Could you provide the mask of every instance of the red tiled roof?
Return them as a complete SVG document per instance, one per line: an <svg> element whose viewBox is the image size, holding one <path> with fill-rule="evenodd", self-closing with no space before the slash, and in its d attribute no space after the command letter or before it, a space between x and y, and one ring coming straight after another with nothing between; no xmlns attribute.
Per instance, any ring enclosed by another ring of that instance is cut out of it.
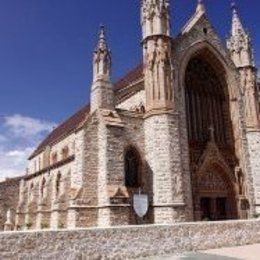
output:
<svg viewBox="0 0 260 260"><path fill-rule="evenodd" d="M29 159L33 158L35 156L46 148L47 146L52 144L64 136L70 133L74 130L77 129L84 120L85 119L87 114L89 113L90 107L91 106L87 105L82 108L76 113L68 119L62 123L49 134L45 140L44 139L30 157Z"/></svg>
<svg viewBox="0 0 260 260"><path fill-rule="evenodd" d="M143 64L140 64L128 73L121 79L115 84L115 91L117 91L126 87L130 85L143 77Z"/></svg>
<svg viewBox="0 0 260 260"><path fill-rule="evenodd" d="M68 119L61 124L49 134L45 140L41 143L29 158L30 159L31 159L38 154L44 150L47 146L51 145L59 140L76 129L82 124L90 110L90 105L87 105L82 108L76 113ZM143 77L143 65L141 64L135 68L127 74L115 84L115 91L121 90L122 89L130 85L136 81Z"/></svg>

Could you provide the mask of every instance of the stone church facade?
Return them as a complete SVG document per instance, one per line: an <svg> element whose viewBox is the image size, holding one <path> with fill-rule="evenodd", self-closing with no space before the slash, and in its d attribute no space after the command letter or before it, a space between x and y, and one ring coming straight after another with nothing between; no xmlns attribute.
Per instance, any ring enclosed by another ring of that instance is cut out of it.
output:
<svg viewBox="0 0 260 260"><path fill-rule="evenodd" d="M101 28L99 39L93 57L93 80L90 103L54 130L39 146L29 159L28 172L20 182L18 203L14 214L9 210L5 229L23 229L66 228L154 223L158 224L191 221L235 219L248 219L260 213L260 153L259 94L257 88L257 70L254 63L251 39L244 29L237 11L233 9L231 35L225 47L207 17L205 6L200 0L195 12L175 39L171 34L170 0L142 0L141 11L143 62L114 85L111 81L111 67L112 59L103 28ZM149 196L149 209L147 214L141 221L133 210L133 194L140 192Z"/></svg>

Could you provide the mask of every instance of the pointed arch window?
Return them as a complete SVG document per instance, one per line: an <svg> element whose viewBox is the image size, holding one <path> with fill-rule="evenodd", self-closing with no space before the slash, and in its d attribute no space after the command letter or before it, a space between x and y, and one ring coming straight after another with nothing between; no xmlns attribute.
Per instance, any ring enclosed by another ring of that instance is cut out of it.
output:
<svg viewBox="0 0 260 260"><path fill-rule="evenodd" d="M69 156L69 147L67 146L63 148L62 151L62 159L64 160L68 158Z"/></svg>
<svg viewBox="0 0 260 260"><path fill-rule="evenodd" d="M58 156L57 152L54 152L51 157L52 164L54 164L58 162Z"/></svg>
<svg viewBox="0 0 260 260"><path fill-rule="evenodd" d="M227 144L228 118L228 112L227 108L228 104L228 93L226 93L225 87L226 87L220 77L220 72L217 73L216 70L205 57L206 53L201 56L194 56L189 62L187 66L185 78L186 92L186 103L187 119L189 139L190 143L204 143L210 141L210 127L213 127L215 141L218 143Z"/></svg>
<svg viewBox="0 0 260 260"><path fill-rule="evenodd" d="M34 184L35 183L31 182L29 192L29 200L32 201L33 201L34 195Z"/></svg>
<svg viewBox="0 0 260 260"><path fill-rule="evenodd" d="M60 193L61 179L61 173L59 172L57 176L55 185L56 193L57 198L58 197Z"/></svg>
<svg viewBox="0 0 260 260"><path fill-rule="evenodd" d="M43 198L45 194L45 190L46 180L47 179L43 178L41 186L41 198Z"/></svg>
<svg viewBox="0 0 260 260"><path fill-rule="evenodd" d="M125 186L128 187L139 187L140 185L140 177L141 161L140 156L137 150L133 147L129 147L126 151L124 159L125 169Z"/></svg>

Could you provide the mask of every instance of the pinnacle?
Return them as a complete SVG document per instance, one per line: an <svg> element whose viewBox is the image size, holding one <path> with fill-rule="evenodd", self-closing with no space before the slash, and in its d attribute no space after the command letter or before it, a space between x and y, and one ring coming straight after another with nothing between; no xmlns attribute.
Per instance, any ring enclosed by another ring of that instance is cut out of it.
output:
<svg viewBox="0 0 260 260"><path fill-rule="evenodd" d="M196 12L199 13L205 13L206 11L205 4L204 6L203 0L198 0L198 2Z"/></svg>
<svg viewBox="0 0 260 260"><path fill-rule="evenodd" d="M97 49L103 50L107 49L107 46L105 34L105 26L101 24L100 26L100 30L98 44Z"/></svg>
<svg viewBox="0 0 260 260"><path fill-rule="evenodd" d="M244 28L243 27L239 16L237 10L236 6L234 2L232 2L231 6L233 11L232 26L232 34L233 36L238 35L242 33L245 34Z"/></svg>

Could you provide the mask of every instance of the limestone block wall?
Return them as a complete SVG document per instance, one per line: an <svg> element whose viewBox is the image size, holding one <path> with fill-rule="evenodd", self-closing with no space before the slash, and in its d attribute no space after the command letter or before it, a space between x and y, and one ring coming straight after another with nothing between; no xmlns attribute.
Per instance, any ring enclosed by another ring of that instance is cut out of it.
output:
<svg viewBox="0 0 260 260"><path fill-rule="evenodd" d="M4 224L6 220L6 214L8 209L10 209L14 212L12 212L13 216L14 217L14 213L18 204L19 190L19 184L20 178L16 178L12 179L8 179L4 182L0 182L0 230L4 230ZM14 218L13 219L14 222Z"/></svg>
<svg viewBox="0 0 260 260"><path fill-rule="evenodd" d="M183 158L182 160L181 143L179 129L179 121L178 114L170 113L162 113L153 115L145 119L145 150L147 165L150 171L149 175L152 176L154 216L154 222L158 224L161 223L170 223L190 220L191 212L187 213L186 208L188 205L189 209L191 201L186 199L191 191L191 186L189 182L185 181L188 176L184 176L184 172L182 164Z"/></svg>
<svg viewBox="0 0 260 260"><path fill-rule="evenodd" d="M251 166L251 169L253 177L253 182L255 194L255 201L256 205L255 209L257 214L260 214L260 131L255 131L257 132L248 132L247 135L248 142L249 158Z"/></svg>
<svg viewBox="0 0 260 260"><path fill-rule="evenodd" d="M143 119L143 113L127 112L120 111L120 117L123 123L123 127L107 126L106 131L106 146L103 160L106 165L106 183L108 188L113 190L112 193L115 192L118 187L125 187L125 171L124 158L127 148L134 147L139 153L142 163L140 173L142 181L142 192L152 191L150 185L148 189L149 182L149 178L147 178L145 170L144 142ZM138 192L138 188L132 188L131 190L127 188L128 196L127 201L124 206L113 205L109 211L110 216L108 225L123 225L135 223L133 210L131 207L132 192ZM103 197L103 203L111 204L108 196L106 202ZM100 213L100 223L102 223L102 216ZM99 196L102 194L99 191ZM111 197L111 194L107 195Z"/></svg>
<svg viewBox="0 0 260 260"><path fill-rule="evenodd" d="M53 164L52 158L55 153L57 156L57 161L61 161L63 158L63 150L64 148L68 148L68 156L73 155L75 152L75 143L76 135L77 134L73 133L65 137L58 142L51 145L48 150L48 162L49 160L47 167L49 164ZM32 174L41 170L46 166L46 162L44 162L46 154L46 151L43 151L37 155L29 160L28 165L28 174Z"/></svg>
<svg viewBox="0 0 260 260"><path fill-rule="evenodd" d="M109 123L102 117L102 111L93 115L89 120L85 127L84 141L81 148L84 154L83 175L83 179L84 185L81 193L76 201L75 212L70 214L71 216L76 214L77 227L97 226L104 226L124 224L129 224L129 210L130 206L111 205L110 200L110 195L116 192L117 188L124 186L124 153L126 148L130 145L136 147L140 152L142 158L144 145L142 122L143 115L139 113L119 111L121 124L115 125ZM109 119L114 120L113 117Z"/></svg>
<svg viewBox="0 0 260 260"><path fill-rule="evenodd" d="M187 223L168 225L158 225L136 226L105 228L95 228L71 230L67 231L17 232L4 232L0 233L0 259L55 259L59 260L66 259L74 260L81 259L133 259L133 258L172 254L187 251L203 250L215 248L237 246L258 243L260 243L260 220L251 220L249 221L204 222L198 223Z"/></svg>
<svg viewBox="0 0 260 260"><path fill-rule="evenodd" d="M93 112L98 109L100 108L107 109L113 109L114 107L114 93L112 85L110 82L100 81L102 82L97 81L92 87L91 96L91 112Z"/></svg>
<svg viewBox="0 0 260 260"><path fill-rule="evenodd" d="M20 185L20 190L19 203L17 208L16 223L16 229L38 229L51 227L56 229L60 226L65 227L67 226L67 211L70 194L71 184L71 176L75 171L75 144L76 134L73 133L64 139L48 148L48 164L43 164L43 158L46 157L46 151L44 151L29 161L29 168L28 175L24 177ZM52 157L54 153L56 157L54 162Z"/></svg>
<svg viewBox="0 0 260 260"><path fill-rule="evenodd" d="M57 228L59 224L59 211L62 212L67 210L69 196L69 192L71 184L71 170L73 167L74 161L73 161L50 170L31 178L26 176L20 186L19 204L17 205L16 228L21 229L38 229L50 227ZM67 221L66 216L62 216L62 226L66 226ZM19 196L19 188L17 193Z"/></svg>
<svg viewBox="0 0 260 260"><path fill-rule="evenodd" d="M99 165L98 156L98 127L99 123L95 112L89 119L81 130L77 132L75 142L75 163L72 169L71 176L71 192L70 196L71 198L68 209L67 224L68 228L81 227L96 226L97 224L97 185L98 170Z"/></svg>
<svg viewBox="0 0 260 260"><path fill-rule="evenodd" d="M136 148L140 154L141 157L144 161L144 142L143 119L143 115L138 113L134 113L128 112L125 113L121 112L120 114L122 122L124 122L124 127L107 127L106 135L107 141L107 153L106 153L108 164L107 163L108 171L108 175L107 177L109 185L125 186L124 179L124 152L130 145Z"/></svg>
<svg viewBox="0 0 260 260"><path fill-rule="evenodd" d="M143 114L139 112L133 112L117 110L113 112L121 123L117 124L113 124L110 120L114 121L114 116L107 118L107 111L98 111L89 118L81 133L76 140L76 146L75 171L71 179L73 187L76 180L82 179L81 189L77 193L72 205L69 206L68 219L69 228L78 227L100 226L121 225L133 223L130 216L134 213L128 202L124 205L119 205L111 204L110 197L116 192L118 188L125 186L124 165L124 152L128 146L134 146L139 152L141 158L144 158L144 143L143 120ZM145 167L145 162L142 166Z"/></svg>
<svg viewBox="0 0 260 260"><path fill-rule="evenodd" d="M140 107L140 105L141 105L145 106L146 102L145 95L145 91L143 90L141 90L131 97L125 100L119 104L118 103L117 108L127 110L135 110L135 109Z"/></svg>
<svg viewBox="0 0 260 260"><path fill-rule="evenodd" d="M84 140L85 133L83 129L80 129L80 130L76 132L75 137L74 153L75 155L75 163L76 164L72 165L71 174L71 188L75 190L77 190L81 188L82 187L83 179L84 158L85 149L83 148L85 147L84 144L85 138Z"/></svg>

